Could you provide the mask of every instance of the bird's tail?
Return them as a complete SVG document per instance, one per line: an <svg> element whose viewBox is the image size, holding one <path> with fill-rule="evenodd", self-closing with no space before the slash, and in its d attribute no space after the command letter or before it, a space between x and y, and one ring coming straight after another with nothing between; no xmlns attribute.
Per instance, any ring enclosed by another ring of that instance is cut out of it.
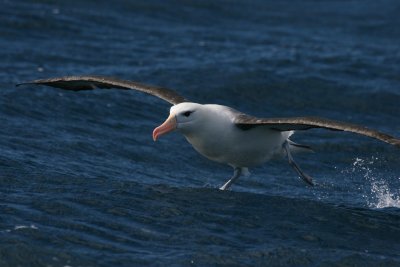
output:
<svg viewBox="0 0 400 267"><path fill-rule="evenodd" d="M287 141L288 141L290 149L291 152L296 153L302 152L306 152L310 153L315 151L309 146L296 143L288 139Z"/></svg>

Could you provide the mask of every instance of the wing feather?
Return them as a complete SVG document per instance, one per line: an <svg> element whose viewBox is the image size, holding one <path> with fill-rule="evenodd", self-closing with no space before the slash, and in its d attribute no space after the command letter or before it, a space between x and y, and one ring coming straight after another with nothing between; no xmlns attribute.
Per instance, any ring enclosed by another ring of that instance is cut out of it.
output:
<svg viewBox="0 0 400 267"><path fill-rule="evenodd" d="M116 78L101 76L66 76L62 77L45 79L41 79L17 84L17 86L34 84L35 85L43 85L62 89L75 91L86 90L92 90L97 88L104 89L108 89L112 88L128 90L132 89L158 97L174 105L184 102L189 102L187 99L170 89L149 85L131 81L116 79Z"/></svg>
<svg viewBox="0 0 400 267"><path fill-rule="evenodd" d="M233 122L239 127L245 128L261 126L269 127L269 128L280 131L303 130L314 128L322 128L330 130L345 131L355 133L377 139L395 146L400 147L400 139L394 137L390 135L358 125L350 123L338 121L317 117L304 117L282 118L258 118L243 114L238 114Z"/></svg>

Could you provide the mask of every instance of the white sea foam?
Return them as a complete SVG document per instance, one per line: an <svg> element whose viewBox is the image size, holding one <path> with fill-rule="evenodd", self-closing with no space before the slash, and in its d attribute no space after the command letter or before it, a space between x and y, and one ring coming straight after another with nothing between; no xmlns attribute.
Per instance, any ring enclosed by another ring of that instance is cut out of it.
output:
<svg viewBox="0 0 400 267"><path fill-rule="evenodd" d="M371 193L375 195L376 201L374 202L370 202L368 206L378 208L395 207L400 208L400 190L397 190L397 192L394 192L394 190L391 190L385 181L373 181L371 185Z"/></svg>
<svg viewBox="0 0 400 267"><path fill-rule="evenodd" d="M35 225L31 224L32 225L16 225L14 228L14 230L27 229L32 229L36 230L38 229Z"/></svg>
<svg viewBox="0 0 400 267"><path fill-rule="evenodd" d="M0 233L4 232L8 233L10 232L19 230L24 229L30 229L37 230L38 228L38 227L32 224L30 225L18 225L14 226L14 228L13 229L9 229L1 230Z"/></svg>
<svg viewBox="0 0 400 267"><path fill-rule="evenodd" d="M392 207L400 208L400 189L391 187L389 181L395 178L391 177L386 178L380 177L380 175L375 169L374 164L379 160L377 157L373 157L367 160L365 159L356 158L352 165L352 173L360 173L364 178L367 184L361 188L363 192L363 196L369 207L378 209ZM396 179L400 182L400 177Z"/></svg>

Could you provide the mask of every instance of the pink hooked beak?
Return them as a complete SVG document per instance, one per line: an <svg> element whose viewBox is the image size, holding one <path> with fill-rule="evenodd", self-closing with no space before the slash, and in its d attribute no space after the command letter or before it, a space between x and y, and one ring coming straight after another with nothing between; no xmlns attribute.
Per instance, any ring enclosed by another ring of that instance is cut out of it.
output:
<svg viewBox="0 0 400 267"><path fill-rule="evenodd" d="M165 122L153 130L153 140L156 142L160 135L161 136L170 132L176 129L177 127L177 123L176 119L174 115L170 115Z"/></svg>

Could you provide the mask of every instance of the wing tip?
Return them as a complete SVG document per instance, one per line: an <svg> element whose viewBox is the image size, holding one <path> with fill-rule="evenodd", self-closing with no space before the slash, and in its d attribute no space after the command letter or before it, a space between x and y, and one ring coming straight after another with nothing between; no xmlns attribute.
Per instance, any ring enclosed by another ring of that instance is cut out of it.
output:
<svg viewBox="0 0 400 267"><path fill-rule="evenodd" d="M35 82L31 81L29 82L23 82L15 84L15 87L19 87L28 85L32 85L37 84Z"/></svg>
<svg viewBox="0 0 400 267"><path fill-rule="evenodd" d="M23 82L21 82L14 85L17 87L28 85L37 85L44 84L49 82L53 82L50 80L54 80L52 79L36 79L38 80L34 80Z"/></svg>
<svg viewBox="0 0 400 267"><path fill-rule="evenodd" d="M46 83L52 83L64 81L74 81L80 79L102 79L111 78L106 76L86 75L72 75L70 76L64 76L52 78L43 79L39 79L25 82L21 82L14 85L17 87L27 85L46 85Z"/></svg>
<svg viewBox="0 0 400 267"><path fill-rule="evenodd" d="M384 134L384 136L380 138L376 137L374 137L388 144L395 146L396 148L400 148L400 139L397 138L393 136Z"/></svg>

